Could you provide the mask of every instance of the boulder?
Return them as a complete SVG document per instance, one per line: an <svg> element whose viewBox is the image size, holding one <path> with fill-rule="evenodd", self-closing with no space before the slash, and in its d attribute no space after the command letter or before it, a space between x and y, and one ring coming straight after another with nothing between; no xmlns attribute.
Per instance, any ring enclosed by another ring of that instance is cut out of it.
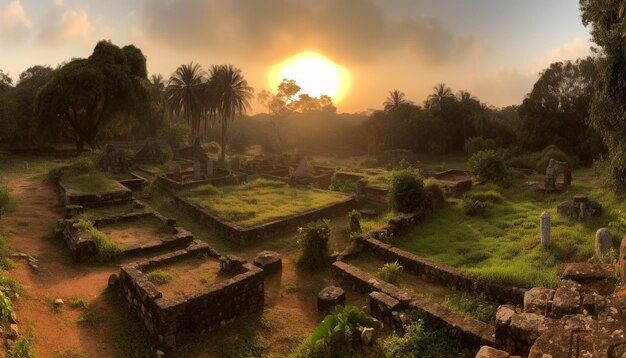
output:
<svg viewBox="0 0 626 358"><path fill-rule="evenodd" d="M254 265L262 269L267 273L270 273L280 271L282 267L282 262L281 255L274 251L261 251L254 259Z"/></svg>
<svg viewBox="0 0 626 358"><path fill-rule="evenodd" d="M477 353L475 357L476 358L508 358L510 357L509 353L487 346L483 346Z"/></svg>
<svg viewBox="0 0 626 358"><path fill-rule="evenodd" d="M597 258L603 259L613 246L613 241L611 231L607 228L601 228L596 231L595 236L595 250Z"/></svg>
<svg viewBox="0 0 626 358"><path fill-rule="evenodd" d="M328 286L320 291L317 296L317 308L319 313L324 314L328 314L333 306L339 305L344 306L345 304L345 293L343 289L339 287L335 286Z"/></svg>

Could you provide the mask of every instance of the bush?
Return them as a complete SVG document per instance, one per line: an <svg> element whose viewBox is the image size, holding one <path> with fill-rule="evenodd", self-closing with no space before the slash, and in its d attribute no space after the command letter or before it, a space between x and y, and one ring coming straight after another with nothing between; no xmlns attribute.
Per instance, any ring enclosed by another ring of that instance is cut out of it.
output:
<svg viewBox="0 0 626 358"><path fill-rule="evenodd" d="M445 196L443 190L437 181L432 179L428 179L424 181L425 203L425 207L431 211L435 209L445 203Z"/></svg>
<svg viewBox="0 0 626 358"><path fill-rule="evenodd" d="M480 137L472 137L465 140L465 154L472 155L482 150L491 150L496 149L496 142L492 139L484 139Z"/></svg>
<svg viewBox="0 0 626 358"><path fill-rule="evenodd" d="M30 342L26 337L22 337L14 343L14 344L7 352L7 358L37 358L30 350Z"/></svg>
<svg viewBox="0 0 626 358"><path fill-rule="evenodd" d="M474 200L467 198L466 197L463 201L463 206L464 212L466 215L473 216L483 215L487 212L487 208L486 204L482 201L478 200Z"/></svg>
<svg viewBox="0 0 626 358"><path fill-rule="evenodd" d="M2 178L0 178L0 208L8 208L9 205L11 201L10 191L11 191L6 180Z"/></svg>
<svg viewBox="0 0 626 358"><path fill-rule="evenodd" d="M75 224L78 229L86 231L94 242L97 248L96 260L99 262L108 262L117 258L123 251L122 247L108 238L105 234L93 226L89 221L84 220L80 220Z"/></svg>
<svg viewBox="0 0 626 358"><path fill-rule="evenodd" d="M152 283L158 285L166 284L166 283L170 282L171 278L171 276L165 272L163 271L158 270L148 273L146 276L147 280Z"/></svg>
<svg viewBox="0 0 626 358"><path fill-rule="evenodd" d="M301 250L300 255L297 260L297 265L305 269L317 269L328 265L330 251L328 243L330 235L329 222L326 220L318 220L307 224L307 225L298 229L297 242Z"/></svg>
<svg viewBox="0 0 626 358"><path fill-rule="evenodd" d="M470 193L467 194L466 197L467 198L474 201L489 202L497 204L504 202L504 197L500 193L494 190L489 190L489 191Z"/></svg>
<svg viewBox="0 0 626 358"><path fill-rule="evenodd" d="M558 161L567 162L571 169L575 168L576 162L575 160L560 149L554 145L550 145L542 150L540 157L537 162L535 168L536 172L540 174L545 174L546 169L549 164L550 159L554 159Z"/></svg>
<svg viewBox="0 0 626 358"><path fill-rule="evenodd" d="M357 191L357 184L354 182L349 180L345 180L341 179L335 175L334 174L331 178L331 183L329 187L329 190L337 191L345 193L356 193Z"/></svg>
<svg viewBox="0 0 626 358"><path fill-rule="evenodd" d="M422 207L425 196L424 185L423 178L413 171L412 170L405 169L403 170L393 171L389 195L390 203L394 210L405 213L414 211L419 208Z"/></svg>
<svg viewBox="0 0 626 358"><path fill-rule="evenodd" d="M503 187L507 187L511 185L514 178L514 174L507 165L501 152L493 150L484 150L478 152L470 157L468 164L481 179L486 181L491 182Z"/></svg>
<svg viewBox="0 0 626 358"><path fill-rule="evenodd" d="M173 151L186 146L189 144L188 140L190 136L191 132L190 128L186 123L179 121L172 121L165 124L159 132L158 137L159 141L163 142L170 146Z"/></svg>
<svg viewBox="0 0 626 358"><path fill-rule="evenodd" d="M384 280L390 283L395 283L397 280L397 276L402 272L403 268L401 264L396 261L394 262L385 263L377 272L379 277Z"/></svg>
<svg viewBox="0 0 626 358"><path fill-rule="evenodd" d="M87 156L82 156L78 158L69 166L73 169L83 172L90 171L95 169L95 166L93 160Z"/></svg>
<svg viewBox="0 0 626 358"><path fill-rule="evenodd" d="M335 357L339 358L348 357L352 357L354 353L352 345L353 332L359 327L365 327L379 329L380 323L362 310L353 306L344 306L336 305L332 310L315 329L307 341L306 341L296 350L295 357L310 358Z"/></svg>

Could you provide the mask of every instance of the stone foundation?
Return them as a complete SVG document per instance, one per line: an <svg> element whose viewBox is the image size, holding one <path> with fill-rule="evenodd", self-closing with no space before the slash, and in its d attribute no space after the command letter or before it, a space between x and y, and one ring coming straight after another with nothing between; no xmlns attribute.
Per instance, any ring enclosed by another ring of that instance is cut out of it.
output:
<svg viewBox="0 0 626 358"><path fill-rule="evenodd" d="M216 186L221 186L235 184L245 181L248 175L241 173L237 173L231 172L225 169L215 168L213 177L208 178L201 180L179 181L174 178L174 173L169 173L158 175L156 178L156 182L163 187L174 192L209 184ZM193 177L193 170L186 170L180 173L184 177Z"/></svg>
<svg viewBox="0 0 626 358"><path fill-rule="evenodd" d="M210 331L233 321L237 316L246 315L263 308L264 300L264 275L262 270L248 263L244 263L238 267L238 274L230 279L220 282L200 291L169 299L164 299L156 286L148 281L143 272L154 269L160 266L194 256L215 256L214 252L205 244L195 240L188 248L135 263L121 266L119 284L125 298L131 309L143 323L150 334L165 348L171 349L181 344L186 335Z"/></svg>

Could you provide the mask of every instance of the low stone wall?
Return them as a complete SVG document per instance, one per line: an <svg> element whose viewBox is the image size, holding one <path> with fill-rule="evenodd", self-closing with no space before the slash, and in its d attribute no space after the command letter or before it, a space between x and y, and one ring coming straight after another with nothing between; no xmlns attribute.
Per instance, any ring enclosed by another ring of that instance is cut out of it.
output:
<svg viewBox="0 0 626 358"><path fill-rule="evenodd" d="M118 180L118 182L129 189L134 191L143 189L147 184L148 180L136 174L131 172L132 173L128 173L134 178L132 179Z"/></svg>
<svg viewBox="0 0 626 358"><path fill-rule="evenodd" d="M218 283L200 291L175 298L165 299L156 286L149 282L143 272L173 262L194 256L211 255L215 253L204 243L196 241L186 249L177 251L143 261L121 266L119 281L123 294L131 309L143 323L150 334L165 348L171 349L181 344L187 334L204 333L233 321L237 316L246 315L262 308L264 303L264 274L262 270L248 263L243 263L240 267L240 272L234 277Z"/></svg>
<svg viewBox="0 0 626 358"><path fill-rule="evenodd" d="M355 291L365 293L380 292L395 300L393 307L421 311L428 315L435 323L452 328L459 332L464 346L477 349L484 345L495 345L495 330L493 326L473 318L459 315L448 310L439 304L424 298L414 297L387 282L380 280L372 275L341 261L337 261L331 265L331 272L336 283L341 286L350 288ZM374 314L383 310L375 310Z"/></svg>
<svg viewBox="0 0 626 358"><path fill-rule="evenodd" d="M56 186L60 201L64 206L69 205L80 205L84 207L97 207L111 205L115 205L130 202L132 201L132 192L130 189L126 189L112 192L84 194L74 194L59 181Z"/></svg>
<svg viewBox="0 0 626 358"><path fill-rule="evenodd" d="M156 182L163 187L174 192L197 187L202 185L209 184L216 186L221 186L240 183L247 179L247 175L243 173L236 173L220 168L213 169L217 176L200 180L194 180L187 182L180 182L173 179L173 174L169 173L158 175L156 178ZM186 176L193 175L193 170L182 171L181 175Z"/></svg>
<svg viewBox="0 0 626 358"><path fill-rule="evenodd" d="M281 219L251 227L245 228L231 222L225 220L213 214L206 209L183 198L178 195L174 195L173 198L177 207L189 214L204 225L213 229L223 234L227 239L241 244L245 244L269 237L287 232L314 220L325 218L347 213L356 206L356 199L348 197L343 201Z"/></svg>
<svg viewBox="0 0 626 358"><path fill-rule="evenodd" d="M521 288L503 285L495 283L491 283L463 271L432 260L422 258L382 242L368 235L362 235L357 238L357 242L360 247L373 253L382 259L388 262L398 261L402 266L404 271L420 277L425 280L438 283L462 291L479 293L483 294L488 298L497 302L504 303L522 304L526 290ZM389 225L392 229L395 225Z"/></svg>
<svg viewBox="0 0 626 358"><path fill-rule="evenodd" d="M384 204L388 204L388 196L389 190L384 188L376 187L367 185L363 189L363 196L368 200Z"/></svg>
<svg viewBox="0 0 626 358"><path fill-rule="evenodd" d="M124 248L121 256L124 257L151 253L163 250L181 248L186 246L193 240L193 236L189 231L177 226L175 220L168 219L155 212L144 212L103 218L99 218L92 220L94 227L101 228L119 222L130 222L149 217L153 217L159 220L162 225L166 225L170 228L172 233L169 237L161 239L158 243L139 245ZM93 260L98 253L97 247L92 238L74 227L77 219L60 220L55 229L56 236L65 242L75 261L84 261Z"/></svg>

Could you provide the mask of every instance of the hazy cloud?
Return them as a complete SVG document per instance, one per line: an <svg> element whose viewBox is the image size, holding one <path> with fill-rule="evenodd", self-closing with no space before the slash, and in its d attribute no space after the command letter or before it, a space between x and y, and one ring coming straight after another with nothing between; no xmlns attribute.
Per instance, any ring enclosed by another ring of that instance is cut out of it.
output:
<svg viewBox="0 0 626 358"><path fill-rule="evenodd" d="M379 54L404 49L410 56L427 65L443 64L457 58L462 60L480 55L489 48L470 35L454 35L436 18L389 18L383 9L371 0L325 0L317 2L298 0L233 0L229 1L209 0L154 0L146 3L143 13L144 38L149 41L155 40L178 49L216 51L273 60L291 55L302 50L316 50L329 55L339 61L364 62Z"/></svg>
<svg viewBox="0 0 626 358"><path fill-rule="evenodd" d="M546 67L555 62L570 60L575 60L579 58L590 56L592 54L591 49L592 44L590 42L583 40L579 38L575 38L575 39L561 47L555 49L548 55L543 64L545 68Z"/></svg>
<svg viewBox="0 0 626 358"><path fill-rule="evenodd" d="M69 10L62 12L58 5L50 9L45 21L44 20L38 33L37 39L40 44L53 45L61 43L67 43L87 41L91 40L91 36L93 28L86 11L82 9L78 10Z"/></svg>
<svg viewBox="0 0 626 358"><path fill-rule="evenodd" d="M25 39L29 33L32 25L25 12L19 0L11 0L5 7L0 9L0 40L12 43L18 42Z"/></svg>
<svg viewBox="0 0 626 358"><path fill-rule="evenodd" d="M530 73L528 74L520 72L517 68L503 68L495 72L489 76L483 76L472 85L469 86L479 98L488 98L491 105L502 106L513 104L518 104L522 102L527 93L531 91L533 85L539 77L538 73Z"/></svg>

